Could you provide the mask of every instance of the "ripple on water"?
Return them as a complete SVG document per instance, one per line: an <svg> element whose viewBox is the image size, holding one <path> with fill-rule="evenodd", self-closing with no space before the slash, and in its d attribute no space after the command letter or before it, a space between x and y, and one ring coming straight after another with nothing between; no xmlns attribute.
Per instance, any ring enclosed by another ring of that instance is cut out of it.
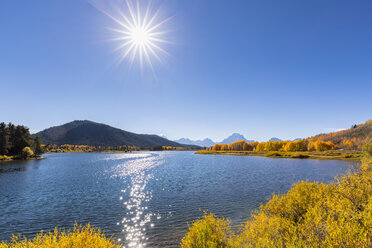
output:
<svg viewBox="0 0 372 248"><path fill-rule="evenodd" d="M111 177L118 177L121 179L129 181L127 188L121 190L122 196L118 197L125 207L125 211L123 219L116 224L122 227L122 236L117 240L125 245L124 247L145 247L148 239L146 236L146 229L155 227L152 218L161 219L160 215L148 210L147 202L149 202L152 198L152 192L145 189L149 181L153 179L154 177L150 169L163 163L163 160L161 155L157 153L145 153L143 154L122 154L107 158L108 160L117 159L129 159L111 169Z"/></svg>

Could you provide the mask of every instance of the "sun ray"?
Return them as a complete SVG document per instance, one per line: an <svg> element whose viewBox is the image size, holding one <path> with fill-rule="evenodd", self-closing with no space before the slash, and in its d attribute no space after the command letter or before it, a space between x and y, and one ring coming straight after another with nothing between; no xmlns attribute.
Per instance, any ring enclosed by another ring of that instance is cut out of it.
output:
<svg viewBox="0 0 372 248"><path fill-rule="evenodd" d="M152 31L157 29L157 28L161 26L172 19L174 17L172 16L167 18L166 19L159 23L151 27L149 27L148 32L152 32Z"/></svg>
<svg viewBox="0 0 372 248"><path fill-rule="evenodd" d="M122 44L114 49L113 49L112 53L113 51L113 53L118 51L125 47L126 47L132 44L132 43L130 40Z"/></svg>
<svg viewBox="0 0 372 248"><path fill-rule="evenodd" d="M131 67L136 59L141 67L142 68L146 64L150 66L152 71L154 65L151 60L154 58L161 63L163 63L160 54L169 55L167 51L164 49L162 44L172 44L166 39L165 35L171 31L164 30L165 24L171 20L173 16L164 19L160 18L160 8L153 10L152 0L148 0L147 4L142 10L141 8L142 0L121 0L123 5L117 6L115 15L107 9L99 8L96 4L92 3L97 9L107 16L117 24L117 27L108 28L115 36L108 41L118 42L118 45L113 52L121 51L119 58L118 65L127 59Z"/></svg>
<svg viewBox="0 0 372 248"><path fill-rule="evenodd" d="M148 43L150 45L154 48L155 48L160 51L164 53L165 54L169 55L169 53L156 44L152 42L149 40Z"/></svg>
<svg viewBox="0 0 372 248"><path fill-rule="evenodd" d="M161 59L152 48L152 47L147 44L146 45L147 48L155 58L161 63L163 63L163 61Z"/></svg>

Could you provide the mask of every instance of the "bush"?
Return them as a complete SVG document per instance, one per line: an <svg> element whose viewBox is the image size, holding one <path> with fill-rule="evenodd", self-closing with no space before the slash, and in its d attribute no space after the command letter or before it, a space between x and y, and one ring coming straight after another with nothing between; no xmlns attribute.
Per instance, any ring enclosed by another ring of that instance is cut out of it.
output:
<svg viewBox="0 0 372 248"><path fill-rule="evenodd" d="M12 160L12 157L11 156L1 155L0 156L0 161L3 161Z"/></svg>
<svg viewBox="0 0 372 248"><path fill-rule="evenodd" d="M206 213L203 218L196 221L193 224L189 229L189 233L182 239L181 246L185 248L197 248L201 247L210 248L217 248L230 247L229 243L229 239L231 234L229 221L225 219L216 218L215 215Z"/></svg>
<svg viewBox="0 0 372 248"><path fill-rule="evenodd" d="M0 248L22 248L26 247L33 248L33 247L38 248L84 248L90 247L93 248L119 248L120 246L115 243L112 239L108 239L103 235L99 229L92 227L88 224L87 226L83 227L80 225L75 224L74 229L70 231L65 232L56 228L53 232L46 233L40 232L35 238L31 240L17 236L13 235L12 240L8 243L4 242L0 243Z"/></svg>
<svg viewBox="0 0 372 248"><path fill-rule="evenodd" d="M327 184L306 181L295 184L293 188L283 195L274 195L266 205L262 205L252 216L251 221L247 222L243 230L236 234L231 234L229 225L222 219L216 219L209 215L194 223L186 237L182 241L182 247L283 247L372 247L372 150L369 143L365 148L363 163L360 169L336 179L335 183ZM223 240L223 246L208 246L208 240ZM224 223L223 228L212 228L211 223L220 223ZM212 218L208 222L207 218Z"/></svg>
<svg viewBox="0 0 372 248"><path fill-rule="evenodd" d="M25 159L32 157L34 154L34 153L30 147L24 147L22 151L22 157Z"/></svg>

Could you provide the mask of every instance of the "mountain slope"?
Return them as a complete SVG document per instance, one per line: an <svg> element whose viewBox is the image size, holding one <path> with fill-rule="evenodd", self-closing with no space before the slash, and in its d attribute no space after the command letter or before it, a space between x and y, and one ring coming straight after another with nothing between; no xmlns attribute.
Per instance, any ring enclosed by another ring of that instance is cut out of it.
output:
<svg viewBox="0 0 372 248"><path fill-rule="evenodd" d="M361 144L366 142L368 140L372 140L372 120L370 120L362 124L356 125L349 129L347 129L336 132L326 134L322 134L312 137L309 138L309 140L319 140L330 141L337 145L338 144L339 144L344 140L353 140L353 138L356 142Z"/></svg>
<svg viewBox="0 0 372 248"><path fill-rule="evenodd" d="M254 140L248 140L242 135L238 133L233 133L232 135L218 143L223 144L229 144L237 141L244 140L248 142L254 142Z"/></svg>
<svg viewBox="0 0 372 248"><path fill-rule="evenodd" d="M49 128L37 133L41 138L44 144L50 143L60 145L64 144L79 145L90 145L94 146L98 145L105 146L115 146L124 145L144 147L159 146L165 146L182 147L186 146L163 138L157 135L137 134L129 132L103 124L85 120L83 121L75 121L59 126Z"/></svg>
<svg viewBox="0 0 372 248"><path fill-rule="evenodd" d="M212 139L206 138L202 140L191 140L187 138L182 138L174 141L181 144L192 145L194 145L202 147L207 147L212 146L216 143L211 140Z"/></svg>

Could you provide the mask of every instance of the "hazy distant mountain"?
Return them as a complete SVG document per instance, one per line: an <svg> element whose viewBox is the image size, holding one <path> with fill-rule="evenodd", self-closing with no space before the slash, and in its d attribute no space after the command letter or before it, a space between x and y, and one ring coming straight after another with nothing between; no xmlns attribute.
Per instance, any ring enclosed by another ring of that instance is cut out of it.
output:
<svg viewBox="0 0 372 248"><path fill-rule="evenodd" d="M304 138L296 138L291 141L303 140L302 139Z"/></svg>
<svg viewBox="0 0 372 248"><path fill-rule="evenodd" d="M248 140L241 134L237 133L233 133L232 135L218 143L223 144L229 144L237 141L244 140L248 142L254 142L254 140Z"/></svg>
<svg viewBox="0 0 372 248"><path fill-rule="evenodd" d="M272 137L269 141L282 141L282 140L276 137Z"/></svg>
<svg viewBox="0 0 372 248"><path fill-rule="evenodd" d="M103 124L93 122L91 121L85 120L83 121L75 121L59 126L49 128L37 133L41 137L44 144L50 143L60 145L64 144L79 145L93 145L110 146L125 145L142 147L165 146L170 146L179 147L186 146L164 138L157 135L139 134L129 132Z"/></svg>
<svg viewBox="0 0 372 248"><path fill-rule="evenodd" d="M212 139L206 138L202 140L191 140L187 138L182 138L174 141L181 144L192 145L194 145L204 147L209 147L214 145L216 143L211 140Z"/></svg>

